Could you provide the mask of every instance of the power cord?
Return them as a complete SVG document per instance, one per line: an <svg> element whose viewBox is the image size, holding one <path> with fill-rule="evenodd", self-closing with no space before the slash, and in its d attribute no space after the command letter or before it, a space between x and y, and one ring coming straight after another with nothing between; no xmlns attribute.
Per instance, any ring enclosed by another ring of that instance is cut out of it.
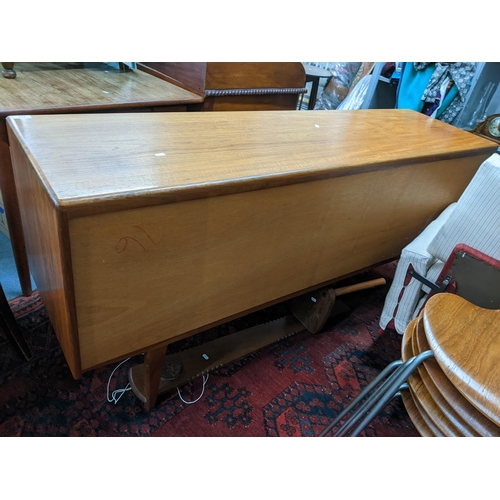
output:
<svg viewBox="0 0 500 500"><path fill-rule="evenodd" d="M204 394L205 386L208 380L209 376L209 374L205 375L207 376L203 375L203 378L202 376L203 384L202 391L200 395L196 400L192 401L185 401L182 397L179 388L177 388L178 395L182 402L189 405L189 404L193 404L199 401L203 395Z"/></svg>
<svg viewBox="0 0 500 500"><path fill-rule="evenodd" d="M131 358L127 358L116 366L112 372L108 380L107 389L107 401L112 403L117 404L118 402L125 392L131 390L130 383L124 388L113 391L110 398L110 383L113 376L115 372L119 367ZM198 402L202 397L204 393L206 384L209 378L209 374L207 374L202 376L203 383L201 395L196 400L192 401L188 401L184 400L182 396L178 387L177 388L178 395L182 402L189 405Z"/></svg>
<svg viewBox="0 0 500 500"><path fill-rule="evenodd" d="M116 366L109 378L107 386L107 401L112 403L117 404L118 402L125 392L126 392L132 389L131 388L130 384L127 384L126 388L114 390L110 398L109 392L111 379L116 370L124 363L130 359L131 358L127 358Z"/></svg>

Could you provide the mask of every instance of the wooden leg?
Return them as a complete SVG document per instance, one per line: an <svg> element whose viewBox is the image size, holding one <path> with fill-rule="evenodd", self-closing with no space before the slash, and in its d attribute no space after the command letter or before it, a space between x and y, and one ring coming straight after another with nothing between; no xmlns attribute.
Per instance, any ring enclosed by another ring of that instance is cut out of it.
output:
<svg viewBox="0 0 500 500"><path fill-rule="evenodd" d="M144 396L146 397L145 408L148 411L155 407L160 385L161 376L165 359L166 351L167 347L163 347L145 353L144 362L145 371L144 390Z"/></svg>
<svg viewBox="0 0 500 500"><path fill-rule="evenodd" d="M2 141L0 144L0 189L5 208L5 214L7 221L15 261L21 287L22 295L27 296L32 294L31 282L27 255L19 205L17 195L11 161L9 144ZM0 123L0 127L5 127L5 123Z"/></svg>

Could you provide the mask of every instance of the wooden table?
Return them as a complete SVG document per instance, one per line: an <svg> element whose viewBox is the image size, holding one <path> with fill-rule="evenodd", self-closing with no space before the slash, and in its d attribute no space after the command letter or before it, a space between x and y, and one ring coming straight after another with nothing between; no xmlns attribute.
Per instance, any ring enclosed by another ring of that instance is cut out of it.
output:
<svg viewBox="0 0 500 500"><path fill-rule="evenodd" d="M188 89L198 92L202 92L205 96L205 100L199 108L204 111L238 111L293 110L297 108L298 97L303 95L308 90L304 87L306 78L303 65L299 62L137 62L138 67L161 78L165 78Z"/></svg>
<svg viewBox="0 0 500 500"><path fill-rule="evenodd" d="M122 72L103 63L16 63L15 68L17 75L15 79L0 78L0 190L3 198L12 247L23 295L30 295L32 291L27 256L11 162L5 118L10 115L21 115L126 111L184 111L188 105L203 102L203 97L140 71Z"/></svg>
<svg viewBox="0 0 500 500"><path fill-rule="evenodd" d="M332 112L312 111L117 114L8 117L7 124L31 270L73 375L77 379L85 371L144 352L143 389L147 409L155 405L162 366L168 344L231 319L329 283L397 256L443 209L460 196L481 163L496 150L496 144L411 110L361 110Z"/></svg>

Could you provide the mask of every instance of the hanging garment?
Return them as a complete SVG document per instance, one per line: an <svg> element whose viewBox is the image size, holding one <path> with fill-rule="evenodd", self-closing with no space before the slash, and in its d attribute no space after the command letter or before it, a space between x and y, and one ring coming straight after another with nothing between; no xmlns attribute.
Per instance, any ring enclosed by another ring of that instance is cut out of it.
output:
<svg viewBox="0 0 500 500"><path fill-rule="evenodd" d="M469 90L471 81L475 71L475 63L435 63L405 63L398 91L397 109L411 109L431 115L447 123L451 123L463 107L465 99ZM446 79L450 79L451 86L446 84Z"/></svg>
<svg viewBox="0 0 500 500"><path fill-rule="evenodd" d="M447 79L451 79L456 87L456 92L454 98L445 107L446 95L440 107L441 113L437 113L436 117L447 123L451 123L462 109L467 95L470 88L470 84L475 72L475 63L471 62L436 62L434 71L422 96L422 101L434 103L438 100L444 85ZM417 71L427 68L430 63L414 63L414 66Z"/></svg>
<svg viewBox="0 0 500 500"><path fill-rule="evenodd" d="M436 118L440 109L442 108L443 102L446 96L453 85L453 81L447 77L442 81L441 86L439 90L436 95L434 102L425 102L422 113L427 115L433 118Z"/></svg>

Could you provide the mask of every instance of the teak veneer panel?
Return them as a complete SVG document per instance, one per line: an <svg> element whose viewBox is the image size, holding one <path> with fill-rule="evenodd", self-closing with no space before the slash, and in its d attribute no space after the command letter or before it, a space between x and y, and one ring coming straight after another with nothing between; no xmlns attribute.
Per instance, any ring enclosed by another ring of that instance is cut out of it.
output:
<svg viewBox="0 0 500 500"><path fill-rule="evenodd" d="M407 242L408 233L418 234L426 207L412 206L411 198L398 200L388 195L388 184L395 196L401 190L410 191L405 179L388 170L382 174L374 172L276 188L79 218L70 220L70 233L83 366L87 367L102 363L113 352L123 348L122 354L138 349L146 337L149 346L262 304L267 303L381 261L394 257ZM431 166L418 168L428 179ZM416 175L411 166L408 175ZM102 330L110 332L103 338Z"/></svg>
<svg viewBox="0 0 500 500"><path fill-rule="evenodd" d="M10 117L8 122L21 143L28 142L30 154L35 158L34 167L43 176L59 207L73 216L202 198L372 172L386 171L378 187L388 188L394 177L403 175L405 183L390 202L397 206L413 204L424 209L429 198L441 210L449 200L455 201L469 182L481 162L497 149L494 143L415 112L404 110L358 110L332 113L317 111L302 113L296 111L151 114L147 113L125 114ZM415 200L406 199L417 193Z"/></svg>
<svg viewBox="0 0 500 500"><path fill-rule="evenodd" d="M322 284L395 257L440 212L459 197L483 160L497 148L490 142L408 110L371 110L339 113L281 111L265 112L69 115L8 117L9 138L16 146L16 179L31 170L21 205L23 220L33 220L27 235L29 254L38 254L38 240L47 245L58 234L59 247L34 260L33 274L45 301L59 303L46 307L51 316L61 310L73 321L61 326L60 337L70 339L68 359L80 359L82 370L158 348L193 331ZM29 203L30 190L44 192L49 223L36 217ZM54 267L61 283L54 281L42 268ZM75 377L81 372L78 364L68 361ZM61 295L51 293L54 286L62 287Z"/></svg>
<svg viewBox="0 0 500 500"><path fill-rule="evenodd" d="M453 384L465 397L472 404L498 426L500 422L500 339L499 331L500 311L483 309L454 294L437 294L428 301L424 313L424 323L427 340L435 355L435 358L445 374Z"/></svg>
<svg viewBox="0 0 500 500"><path fill-rule="evenodd" d="M57 337L73 375L78 376L81 372L80 352L73 289L70 244L66 214L57 210L36 173L31 167L27 157L21 151L18 142L11 145L11 154L16 167L16 185L23 212L24 228L29 249L28 257L30 266L36 273L38 290L46 308Z"/></svg>

